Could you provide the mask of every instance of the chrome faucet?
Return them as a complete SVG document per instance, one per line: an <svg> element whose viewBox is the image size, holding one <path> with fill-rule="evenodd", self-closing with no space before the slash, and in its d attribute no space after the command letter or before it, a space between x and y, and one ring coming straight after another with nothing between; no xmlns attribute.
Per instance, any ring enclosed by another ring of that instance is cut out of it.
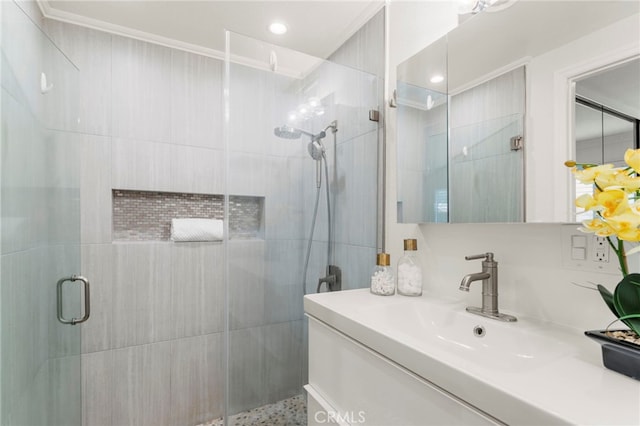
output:
<svg viewBox="0 0 640 426"><path fill-rule="evenodd" d="M498 320L508 322L513 322L517 321L516 317L509 315L499 313L498 306L498 264L493 258L494 254L490 252L480 255L466 256L464 260L470 260L483 259L482 266L482 272L470 274L463 277L459 289L468 293L472 282L482 280L482 307L467 307L466 310L471 313Z"/></svg>

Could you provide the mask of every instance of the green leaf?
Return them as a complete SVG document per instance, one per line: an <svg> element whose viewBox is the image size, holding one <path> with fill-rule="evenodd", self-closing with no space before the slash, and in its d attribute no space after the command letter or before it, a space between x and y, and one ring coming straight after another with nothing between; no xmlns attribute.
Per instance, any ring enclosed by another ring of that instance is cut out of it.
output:
<svg viewBox="0 0 640 426"><path fill-rule="evenodd" d="M613 314L617 317L619 317L619 315L614 305L614 297L612 293L605 287L599 284L598 283L597 288L602 298L609 308Z"/></svg>
<svg viewBox="0 0 640 426"><path fill-rule="evenodd" d="M635 273L628 275L617 285L613 295L613 304L617 313L618 318L625 317L624 323L628 325L636 333L640 334L640 319L634 316L640 314L640 274Z"/></svg>

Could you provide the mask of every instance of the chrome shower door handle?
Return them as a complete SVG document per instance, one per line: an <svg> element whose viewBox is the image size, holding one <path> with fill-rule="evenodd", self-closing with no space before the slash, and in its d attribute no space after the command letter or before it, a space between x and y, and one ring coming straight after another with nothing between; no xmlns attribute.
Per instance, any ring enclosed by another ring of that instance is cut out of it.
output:
<svg viewBox="0 0 640 426"><path fill-rule="evenodd" d="M77 324L82 323L88 320L90 315L90 284L87 278L77 275L72 275L71 277L61 278L57 283L57 317L60 322L64 324L74 325ZM84 312L83 316L79 318L65 319L63 313L63 295L62 286L65 281L75 282L76 281L81 281L83 285L84 301Z"/></svg>

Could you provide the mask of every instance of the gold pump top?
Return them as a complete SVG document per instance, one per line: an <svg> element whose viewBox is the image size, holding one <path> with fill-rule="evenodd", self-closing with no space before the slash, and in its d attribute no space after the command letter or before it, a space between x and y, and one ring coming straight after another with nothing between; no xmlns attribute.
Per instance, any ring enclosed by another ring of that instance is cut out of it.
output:
<svg viewBox="0 0 640 426"><path fill-rule="evenodd" d="M390 264L390 255L387 253L378 253L376 259L376 264L379 266L389 266Z"/></svg>
<svg viewBox="0 0 640 426"><path fill-rule="evenodd" d="M404 250L407 251L413 251L417 250L417 240L415 239L405 239L404 242Z"/></svg>

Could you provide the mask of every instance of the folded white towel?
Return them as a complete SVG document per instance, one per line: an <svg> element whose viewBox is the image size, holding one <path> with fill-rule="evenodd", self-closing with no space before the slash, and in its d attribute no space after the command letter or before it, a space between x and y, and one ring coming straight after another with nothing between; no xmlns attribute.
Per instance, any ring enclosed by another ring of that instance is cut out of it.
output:
<svg viewBox="0 0 640 426"><path fill-rule="evenodd" d="M223 221L215 219L189 218L174 219L171 222L171 240L180 242L195 241L217 241L223 239Z"/></svg>

